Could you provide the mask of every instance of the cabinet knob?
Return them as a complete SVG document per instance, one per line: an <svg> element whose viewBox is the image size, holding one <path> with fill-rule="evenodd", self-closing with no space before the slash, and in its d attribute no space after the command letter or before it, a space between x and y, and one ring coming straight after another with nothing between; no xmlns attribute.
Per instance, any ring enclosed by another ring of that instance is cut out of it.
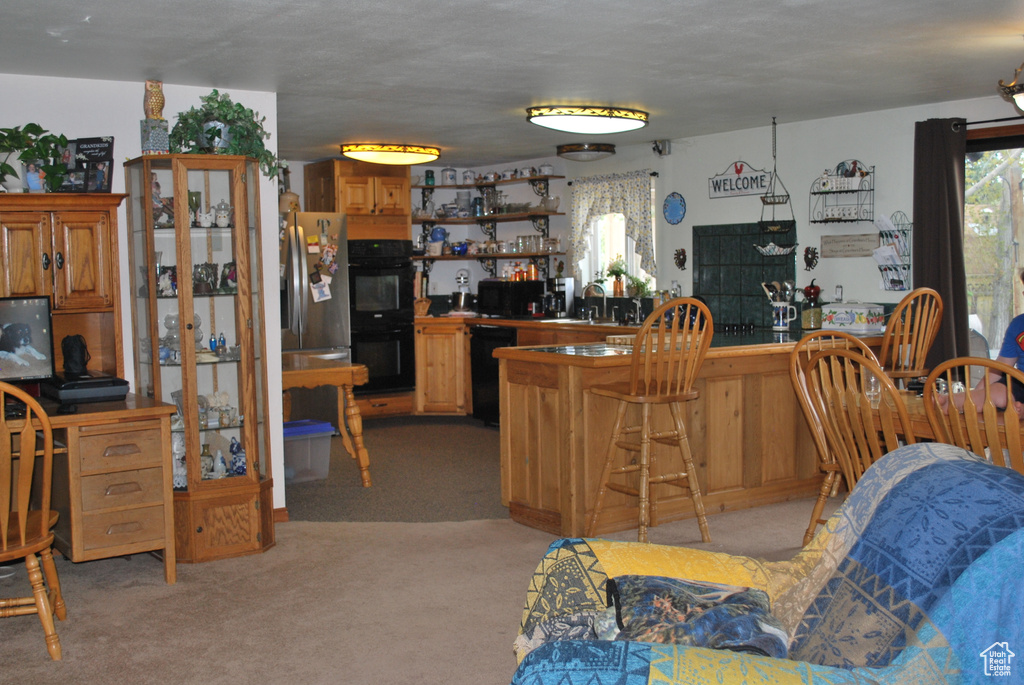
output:
<svg viewBox="0 0 1024 685"><path fill-rule="evenodd" d="M42 267L44 271L49 269L51 262L50 257L48 253L42 253Z"/></svg>
<svg viewBox="0 0 1024 685"><path fill-rule="evenodd" d="M193 323L187 323L186 325L186 329L188 330L192 330L193 328Z"/></svg>
<svg viewBox="0 0 1024 685"><path fill-rule="evenodd" d="M55 252L55 262L57 269L62 269L64 265L64 258L61 252Z"/></svg>
<svg viewBox="0 0 1024 685"><path fill-rule="evenodd" d="M200 526L196 528L196 532L197 534L201 534L203 532L203 528L204 527Z"/></svg>

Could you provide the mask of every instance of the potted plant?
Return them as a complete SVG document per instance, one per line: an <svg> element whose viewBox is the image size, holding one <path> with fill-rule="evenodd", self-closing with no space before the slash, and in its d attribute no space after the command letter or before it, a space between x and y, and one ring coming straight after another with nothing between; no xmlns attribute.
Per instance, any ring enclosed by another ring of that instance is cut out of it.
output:
<svg viewBox="0 0 1024 685"><path fill-rule="evenodd" d="M228 93L220 93L215 88L211 93L200 97L202 104L199 108L193 107L177 115L177 120L170 133L169 139L171 151L175 153L215 153L248 156L257 160L263 173L270 178L275 178L283 166L272 152L266 149L264 141L271 136L264 128L265 117L260 117L258 113L232 101Z"/></svg>
<svg viewBox="0 0 1024 685"><path fill-rule="evenodd" d="M48 132L36 123L29 123L23 126L17 126L9 128L0 128L0 182L10 192L20 192L25 188L20 175L21 153L33 145L37 137Z"/></svg>
<svg viewBox="0 0 1024 685"><path fill-rule="evenodd" d="M610 261L606 269L607 275L613 277L613 296L621 298L624 294L623 276L628 274L625 260L621 255L617 255L614 259Z"/></svg>
<svg viewBox="0 0 1024 685"><path fill-rule="evenodd" d="M633 275L626 275L626 293L629 297L640 298L646 298L652 295L650 284L650 278L646 278L642 279Z"/></svg>

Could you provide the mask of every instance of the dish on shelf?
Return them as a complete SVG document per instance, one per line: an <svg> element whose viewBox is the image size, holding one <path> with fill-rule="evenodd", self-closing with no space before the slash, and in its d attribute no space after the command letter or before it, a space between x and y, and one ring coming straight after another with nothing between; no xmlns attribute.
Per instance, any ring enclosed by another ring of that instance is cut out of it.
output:
<svg viewBox="0 0 1024 685"><path fill-rule="evenodd" d="M782 256L792 254L798 245L796 244L789 246L780 246L771 242L764 246L756 245L753 245L762 256Z"/></svg>

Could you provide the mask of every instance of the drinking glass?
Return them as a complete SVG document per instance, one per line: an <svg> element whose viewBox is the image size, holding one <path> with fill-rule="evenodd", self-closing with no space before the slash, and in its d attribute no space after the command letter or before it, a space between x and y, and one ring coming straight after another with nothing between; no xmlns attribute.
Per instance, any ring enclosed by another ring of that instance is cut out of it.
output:
<svg viewBox="0 0 1024 685"><path fill-rule="evenodd" d="M874 409L879 407L881 395L881 384L879 379L873 374L867 374L865 378L865 394L870 402L870 406Z"/></svg>

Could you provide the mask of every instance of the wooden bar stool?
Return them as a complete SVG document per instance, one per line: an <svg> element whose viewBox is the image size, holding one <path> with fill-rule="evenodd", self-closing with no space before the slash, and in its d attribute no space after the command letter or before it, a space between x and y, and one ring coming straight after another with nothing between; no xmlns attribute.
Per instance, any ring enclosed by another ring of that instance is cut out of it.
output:
<svg viewBox="0 0 1024 685"><path fill-rule="evenodd" d="M619 401L611 440L594 507L587 528L587 536L593 535L604 504L605 495L608 489L638 498L638 541L648 542L647 530L657 503L651 496L652 485L670 484L688 491L692 500L703 542L711 541L680 403L696 399L699 395L693 387L713 335L713 321L707 306L694 298L677 298L658 307L644 322L634 342L632 355L631 376L628 382L589 388L592 393ZM657 473L655 459L651 449L651 440L678 447L685 470L673 473ZM671 430L653 431L651 425L652 407L667 404L675 427ZM638 425L623 426L629 405L640 405L641 421ZM618 467L614 466L619 448L639 455L639 459ZM640 477L638 487L611 481L612 476L635 473ZM639 436L638 441L625 436Z"/></svg>
<svg viewBox="0 0 1024 685"><path fill-rule="evenodd" d="M899 386L914 378L928 376L927 357L942 322L943 302L940 295L932 288L917 288L903 298L890 316L884 334L878 361L887 374Z"/></svg>

